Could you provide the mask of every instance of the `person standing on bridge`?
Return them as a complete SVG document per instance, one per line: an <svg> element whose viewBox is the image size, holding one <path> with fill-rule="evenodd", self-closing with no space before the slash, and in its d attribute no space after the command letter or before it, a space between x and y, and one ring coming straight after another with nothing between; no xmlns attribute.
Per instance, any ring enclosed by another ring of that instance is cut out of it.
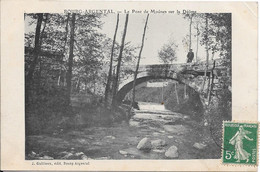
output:
<svg viewBox="0 0 260 172"><path fill-rule="evenodd" d="M193 54L192 49L190 49L187 55L187 63L191 63L192 62L194 57L194 52Z"/></svg>

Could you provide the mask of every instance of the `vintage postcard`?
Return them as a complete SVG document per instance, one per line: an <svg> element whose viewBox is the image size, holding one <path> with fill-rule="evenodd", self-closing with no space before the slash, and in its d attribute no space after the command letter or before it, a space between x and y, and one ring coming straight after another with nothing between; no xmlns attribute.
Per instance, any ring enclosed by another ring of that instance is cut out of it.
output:
<svg viewBox="0 0 260 172"><path fill-rule="evenodd" d="M107 171L256 171L258 163L258 132L259 128L257 118L257 40L258 4L254 2L211 2L115 1L84 1L15 0L11 1L1 1L1 170L40 170Z"/></svg>

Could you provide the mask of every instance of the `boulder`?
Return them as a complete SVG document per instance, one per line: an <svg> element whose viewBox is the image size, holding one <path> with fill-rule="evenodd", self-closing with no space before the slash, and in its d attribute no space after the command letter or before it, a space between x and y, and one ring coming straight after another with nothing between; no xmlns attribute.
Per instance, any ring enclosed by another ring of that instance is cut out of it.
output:
<svg viewBox="0 0 260 172"><path fill-rule="evenodd" d="M166 146L166 142L164 140L158 139L156 140L151 141L152 147L155 148L159 148L165 146Z"/></svg>
<svg viewBox="0 0 260 172"><path fill-rule="evenodd" d="M200 150L205 148L207 145L202 143L194 143L193 147Z"/></svg>
<svg viewBox="0 0 260 172"><path fill-rule="evenodd" d="M31 154L32 156L36 156L37 154L36 153L32 151Z"/></svg>
<svg viewBox="0 0 260 172"><path fill-rule="evenodd" d="M82 155L81 158L83 160L88 160L91 159L86 156L86 155Z"/></svg>
<svg viewBox="0 0 260 172"><path fill-rule="evenodd" d="M128 152L121 150L119 150L119 153L123 155L127 155L128 153Z"/></svg>
<svg viewBox="0 0 260 172"><path fill-rule="evenodd" d="M39 157L40 160L53 160L55 158L45 155L43 157Z"/></svg>
<svg viewBox="0 0 260 172"><path fill-rule="evenodd" d="M74 154L76 155L74 156L79 156L77 157L82 156L85 154L83 152L79 152Z"/></svg>
<svg viewBox="0 0 260 172"><path fill-rule="evenodd" d="M160 153L164 153L166 151L163 149L153 149L153 152Z"/></svg>
<svg viewBox="0 0 260 172"><path fill-rule="evenodd" d="M110 135L111 136L107 136L104 138L109 139L113 139L114 141L115 137Z"/></svg>
<svg viewBox="0 0 260 172"><path fill-rule="evenodd" d="M190 117L186 115L182 118L185 120L191 119L190 118Z"/></svg>
<svg viewBox="0 0 260 172"><path fill-rule="evenodd" d="M111 158L109 157L98 157L100 158L96 158L96 160L107 160Z"/></svg>
<svg viewBox="0 0 260 172"><path fill-rule="evenodd" d="M156 136L158 136L162 134L158 132L154 132L153 135Z"/></svg>
<svg viewBox="0 0 260 172"><path fill-rule="evenodd" d="M144 138L138 143L137 148L137 149L142 150L151 150L152 146L150 140L151 139L145 138Z"/></svg>
<svg viewBox="0 0 260 172"><path fill-rule="evenodd" d="M103 145L102 142L93 142L92 145L97 146L102 146Z"/></svg>
<svg viewBox="0 0 260 172"><path fill-rule="evenodd" d="M69 153L67 154L60 159L71 159L73 157L73 153Z"/></svg>
<svg viewBox="0 0 260 172"><path fill-rule="evenodd" d="M189 131L186 126L180 125L165 125L163 126L164 130L166 130L168 132L176 134L179 133L185 133L189 132Z"/></svg>
<svg viewBox="0 0 260 172"><path fill-rule="evenodd" d="M81 144L88 144L88 140L80 138L79 139L75 140Z"/></svg>
<svg viewBox="0 0 260 172"><path fill-rule="evenodd" d="M138 127L140 126L140 122L136 121L131 119L129 122L130 127L131 126Z"/></svg>
<svg viewBox="0 0 260 172"><path fill-rule="evenodd" d="M174 146L172 146L165 152L165 156L169 158L177 158L178 156L178 148L177 147L173 145Z"/></svg>
<svg viewBox="0 0 260 172"><path fill-rule="evenodd" d="M27 155L29 158L34 159L39 156L39 155L32 151L31 153Z"/></svg>
<svg viewBox="0 0 260 172"><path fill-rule="evenodd" d="M64 156L68 154L70 153L66 151L62 151L64 152L61 152L57 155Z"/></svg>

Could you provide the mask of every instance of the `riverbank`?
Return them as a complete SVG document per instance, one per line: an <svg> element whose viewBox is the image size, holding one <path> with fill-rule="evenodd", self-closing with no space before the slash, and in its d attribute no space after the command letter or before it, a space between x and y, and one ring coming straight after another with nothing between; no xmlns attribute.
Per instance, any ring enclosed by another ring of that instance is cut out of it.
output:
<svg viewBox="0 0 260 172"><path fill-rule="evenodd" d="M31 135L26 137L26 147L28 148L26 154L26 159L43 159L47 158L60 159L139 159L168 159L169 157L165 156L165 152L173 145L177 147L178 155L175 159L213 159L220 158L220 149L215 143L210 134L209 130L200 126L197 122L186 115L165 110L162 105L152 105L158 107L156 111L154 110L145 109L145 106L152 109L152 106L145 105L141 103L140 106L141 110L136 110L136 115L132 117L129 123L124 122L105 127L99 127L79 128L64 132L41 135ZM137 146L143 138L147 138L152 142L160 139L164 144L157 147L153 147L148 151L144 151L137 149Z"/></svg>

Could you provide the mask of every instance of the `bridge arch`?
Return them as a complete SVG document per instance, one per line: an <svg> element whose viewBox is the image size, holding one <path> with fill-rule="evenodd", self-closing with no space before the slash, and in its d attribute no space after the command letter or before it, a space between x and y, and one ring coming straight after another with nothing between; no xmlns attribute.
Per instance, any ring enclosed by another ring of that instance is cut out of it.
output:
<svg viewBox="0 0 260 172"><path fill-rule="evenodd" d="M126 81L119 85L119 90L116 96L116 101L117 103L121 103L122 101L130 90L133 89L133 85L134 79L132 78L127 80ZM138 75L138 78L136 80L136 86L142 83L146 82L150 80L157 79L168 79L177 81L181 83L182 83L177 77L163 76L158 76L146 74L142 74L144 75Z"/></svg>
<svg viewBox="0 0 260 172"><path fill-rule="evenodd" d="M169 79L178 81L180 83L185 84L191 88L200 95L203 102L204 102L205 93L209 92L208 91L209 85L212 85L213 78L218 71L215 67L221 65L216 61L210 61L207 65L208 70L206 72L207 77L205 81L205 70L206 62L203 62L191 64L184 64L180 63L176 64L168 64L152 65L148 65L140 66L138 71L138 75L136 81L136 86L147 81L154 79ZM115 98L116 103L120 104L126 95L133 87L133 83L134 77L132 73L130 76L120 79L122 84L119 84L118 90L117 94ZM122 70L130 71L134 71L135 68L132 66L126 66L124 70L124 67ZM214 68L215 72L212 72Z"/></svg>

